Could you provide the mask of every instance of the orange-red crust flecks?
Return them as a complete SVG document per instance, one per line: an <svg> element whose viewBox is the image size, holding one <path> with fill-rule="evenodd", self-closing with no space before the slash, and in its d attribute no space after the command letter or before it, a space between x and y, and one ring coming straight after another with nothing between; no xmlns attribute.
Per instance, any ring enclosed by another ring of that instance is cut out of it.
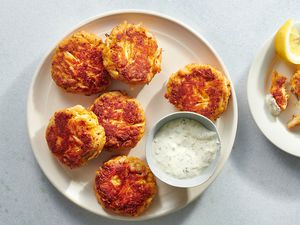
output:
<svg viewBox="0 0 300 225"><path fill-rule="evenodd" d="M216 120L227 108L229 98L231 94L230 84L227 78L219 71L209 65L189 64L171 76L167 84L167 90L165 97L175 106L180 110L185 111L190 111L198 113L207 117L212 120Z"/></svg>
<svg viewBox="0 0 300 225"><path fill-rule="evenodd" d="M284 76L276 71L273 71L272 76L272 83L271 85L270 92L273 97L276 101L277 105L279 106L281 110L285 110L287 106L288 102L289 96L286 86L288 78Z"/></svg>
<svg viewBox="0 0 300 225"><path fill-rule="evenodd" d="M103 64L102 52L103 50L103 44L101 39L95 35L82 31L80 31L67 38L60 42L56 50L52 59L52 69L51 71L52 77L56 84L68 92L89 95L98 93L106 89L111 84L111 79Z"/></svg>
<svg viewBox="0 0 300 225"><path fill-rule="evenodd" d="M144 111L137 100L133 98L128 97L126 93L122 93L119 91L112 91L103 94L98 97L94 102L90 108L97 116L100 124L104 127L106 136L106 140L105 149L117 151L120 150L125 150L133 148L139 141L143 136L145 129L145 116Z"/></svg>
<svg viewBox="0 0 300 225"><path fill-rule="evenodd" d="M155 75L161 71L161 65L162 49L159 49L155 38L142 24L130 24L125 21L124 22L115 27L107 38L105 43L105 47L103 52L105 68L109 71L110 75L115 79L123 81L130 84L146 84L150 82Z"/></svg>
<svg viewBox="0 0 300 225"><path fill-rule="evenodd" d="M87 161L97 157L103 149L105 142L105 135L104 128L99 124L95 114L85 109L81 106L77 105L77 106L61 110L55 113L50 120L46 132L45 136L50 150L59 161L70 168L74 168L79 167L87 163Z"/></svg>
<svg viewBox="0 0 300 225"><path fill-rule="evenodd" d="M94 190L99 203L106 209L118 214L125 216L137 216L144 212L147 207L149 206L157 191L155 178L147 165L142 161L135 157L119 156L104 163L104 164L96 173Z"/></svg>

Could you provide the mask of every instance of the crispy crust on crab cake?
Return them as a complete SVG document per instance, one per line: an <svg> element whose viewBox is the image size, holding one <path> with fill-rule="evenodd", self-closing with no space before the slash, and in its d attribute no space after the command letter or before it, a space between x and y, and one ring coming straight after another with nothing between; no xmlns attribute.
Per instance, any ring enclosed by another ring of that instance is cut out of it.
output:
<svg viewBox="0 0 300 225"><path fill-rule="evenodd" d="M212 120L216 120L227 108L228 102L231 94L230 83L228 79L219 71L210 65L190 64L177 72L171 75L167 84L167 90L165 96L176 108L182 111L190 111L198 113L207 117Z"/></svg>
<svg viewBox="0 0 300 225"><path fill-rule="evenodd" d="M98 156L102 150L106 140L104 129L99 123L97 117L94 113L87 110L83 107L78 105L73 107L64 109L56 112L51 118L46 131L46 139L50 150L59 161L70 168L74 168L79 167L87 163L87 161L92 159Z"/></svg>
<svg viewBox="0 0 300 225"><path fill-rule="evenodd" d="M112 30L111 34L107 37L103 53L104 59L104 65L114 79L121 80L130 84L148 84L156 74L161 71L161 65L162 49L158 47L155 37L141 24L130 24L125 21Z"/></svg>
<svg viewBox="0 0 300 225"><path fill-rule="evenodd" d="M94 112L97 116L100 124L104 127L106 136L106 143L104 148L108 150L112 150L116 151L123 150L127 150L133 148L140 140L143 137L145 129L145 114L139 102L135 99L130 97L126 94L119 91L113 91L102 94L98 97L91 106L90 110Z"/></svg>
<svg viewBox="0 0 300 225"><path fill-rule="evenodd" d="M300 99L300 70L299 70L295 73L294 73L290 81L291 86L291 90L293 94L295 94L299 101Z"/></svg>
<svg viewBox="0 0 300 225"><path fill-rule="evenodd" d="M111 79L103 64L102 52L103 48L102 39L93 34L88 33L84 31L80 31L67 38L60 42L56 50L52 59L52 77L56 84L68 92L89 95L98 93L106 89L111 84Z"/></svg>
<svg viewBox="0 0 300 225"><path fill-rule="evenodd" d="M284 76L276 71L273 71L272 76L272 81L270 91L271 95L273 96L276 101L277 105L279 106L282 111L286 109L288 103L289 95L286 86L288 78Z"/></svg>
<svg viewBox="0 0 300 225"><path fill-rule="evenodd" d="M148 208L157 192L156 181L154 176L147 165L141 160L135 157L119 156L104 163L102 167L99 168L96 173L94 189L98 201L102 207L115 213L125 216L137 216L144 212Z"/></svg>
<svg viewBox="0 0 300 225"><path fill-rule="evenodd" d="M300 125L300 115L293 115L293 116L288 122L288 129L291 129Z"/></svg>

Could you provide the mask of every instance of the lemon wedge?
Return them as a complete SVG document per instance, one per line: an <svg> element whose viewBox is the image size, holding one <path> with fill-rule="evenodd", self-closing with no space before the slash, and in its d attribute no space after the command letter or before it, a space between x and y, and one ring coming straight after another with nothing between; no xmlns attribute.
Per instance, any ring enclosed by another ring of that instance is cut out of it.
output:
<svg viewBox="0 0 300 225"><path fill-rule="evenodd" d="M300 64L300 35L298 31L294 26L294 21L290 19L283 24L277 32L275 38L275 49L278 55L287 61L294 64Z"/></svg>

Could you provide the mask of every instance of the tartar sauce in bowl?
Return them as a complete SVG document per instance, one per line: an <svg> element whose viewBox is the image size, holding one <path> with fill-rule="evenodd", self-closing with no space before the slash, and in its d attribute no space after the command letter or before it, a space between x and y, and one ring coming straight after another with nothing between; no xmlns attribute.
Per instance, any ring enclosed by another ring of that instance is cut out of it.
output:
<svg viewBox="0 0 300 225"><path fill-rule="evenodd" d="M221 144L219 135L214 123L204 116L191 112L177 112L168 115L160 120L148 133L146 147L146 157L150 168L156 177L168 184L178 187L192 187L197 186L207 181L213 174L218 165L221 149Z"/></svg>
<svg viewBox="0 0 300 225"><path fill-rule="evenodd" d="M158 165L163 171L176 178L183 179L189 178L197 176L215 159L216 153L220 146L220 144L217 133L215 131L211 131L198 122L192 119L183 118L179 118L170 121L163 125L155 135L152 146L152 150L154 154L154 158Z"/></svg>

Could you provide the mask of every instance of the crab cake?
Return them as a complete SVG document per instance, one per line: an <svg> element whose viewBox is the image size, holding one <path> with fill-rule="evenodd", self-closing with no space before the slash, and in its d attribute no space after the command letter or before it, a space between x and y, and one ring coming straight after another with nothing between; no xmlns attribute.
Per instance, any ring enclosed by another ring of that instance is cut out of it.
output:
<svg viewBox="0 0 300 225"><path fill-rule="evenodd" d="M294 93L297 97L299 101L300 99L300 70L298 70L292 77L290 82L291 86L291 90L293 94Z"/></svg>
<svg viewBox="0 0 300 225"><path fill-rule="evenodd" d="M63 164L72 169L84 165L89 160L98 156L102 150L106 140L104 128L99 123L96 115L79 105L73 107L64 109L57 112L51 118L46 131L46 138L49 148L56 158Z"/></svg>
<svg viewBox="0 0 300 225"><path fill-rule="evenodd" d="M207 117L212 120L216 120L227 108L228 102L231 94L230 83L228 79L219 71L210 65L190 64L177 72L171 75L167 84L167 90L165 96L175 107L182 111L190 111L198 113Z"/></svg>
<svg viewBox="0 0 300 225"><path fill-rule="evenodd" d="M295 127L300 125L300 115L293 115L293 116L288 122L288 129L291 129Z"/></svg>
<svg viewBox="0 0 300 225"><path fill-rule="evenodd" d="M119 91L111 91L103 94L95 100L93 104L90 108L97 116L100 124L104 127L105 131L106 137L105 149L112 150L125 150L133 148L139 141L143 136L145 129L145 116L144 111L139 103L136 99L128 97L126 93L122 93Z"/></svg>
<svg viewBox="0 0 300 225"><path fill-rule="evenodd" d="M270 91L271 94L275 100L278 106L280 107L281 111L285 110L287 106L288 102L289 96L288 92L286 88L287 80L288 80L287 77L284 76L276 71L273 71L272 76L272 81Z"/></svg>
<svg viewBox="0 0 300 225"><path fill-rule="evenodd" d="M103 60L102 56L103 46L102 40L95 35L82 31L80 31L65 39L61 42L59 44L52 59L52 77L56 84L68 92L89 95L101 92L107 88L111 83L111 79L103 64Z"/></svg>
<svg viewBox="0 0 300 225"><path fill-rule="evenodd" d="M104 208L124 216L137 216L144 212L151 202L157 192L156 182L154 176L146 164L137 157L119 156L104 163L102 167L99 168L96 173L94 189L98 201L101 205Z"/></svg>
<svg viewBox="0 0 300 225"><path fill-rule="evenodd" d="M106 38L105 47L103 53L104 61L104 65L114 79L121 80L130 84L147 84L151 81L155 74L161 72L161 65L162 49L158 47L155 37L141 24L129 24L125 21L113 29L110 35Z"/></svg>

